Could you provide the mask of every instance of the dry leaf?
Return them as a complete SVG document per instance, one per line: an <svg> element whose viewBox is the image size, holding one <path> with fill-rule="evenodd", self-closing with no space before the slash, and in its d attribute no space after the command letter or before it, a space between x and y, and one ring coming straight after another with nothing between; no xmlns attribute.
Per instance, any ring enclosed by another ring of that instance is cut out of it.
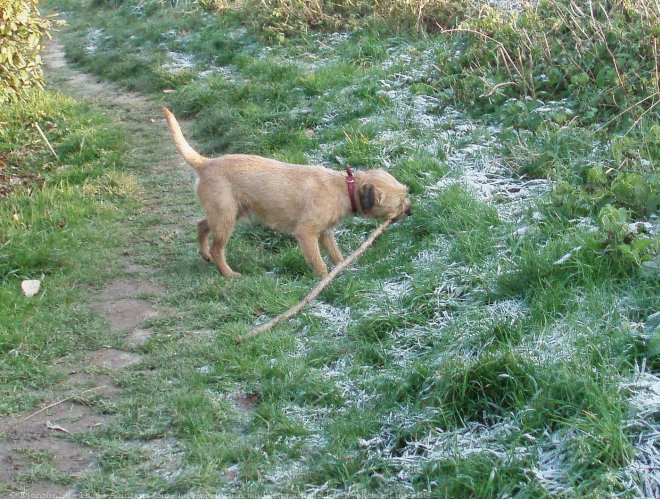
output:
<svg viewBox="0 0 660 499"><path fill-rule="evenodd" d="M575 252L579 251L583 247L579 246L575 248L570 252L566 254L558 260L554 262L554 265L561 265L569 261L573 256Z"/></svg>
<svg viewBox="0 0 660 499"><path fill-rule="evenodd" d="M63 432L69 434L70 432L66 429L58 425L54 424L49 421L46 421L46 425L47 429L55 430Z"/></svg>
<svg viewBox="0 0 660 499"><path fill-rule="evenodd" d="M570 260L573 256L573 252L569 252L562 257L556 261L555 260L554 265L561 265L565 263Z"/></svg>

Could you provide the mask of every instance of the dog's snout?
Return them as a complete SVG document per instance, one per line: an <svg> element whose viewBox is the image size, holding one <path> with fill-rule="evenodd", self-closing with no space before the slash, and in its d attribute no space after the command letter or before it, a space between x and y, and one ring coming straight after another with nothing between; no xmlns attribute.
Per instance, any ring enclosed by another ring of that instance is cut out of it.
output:
<svg viewBox="0 0 660 499"><path fill-rule="evenodd" d="M407 216L411 216L413 212L412 207L413 206L408 206L405 211L405 213Z"/></svg>

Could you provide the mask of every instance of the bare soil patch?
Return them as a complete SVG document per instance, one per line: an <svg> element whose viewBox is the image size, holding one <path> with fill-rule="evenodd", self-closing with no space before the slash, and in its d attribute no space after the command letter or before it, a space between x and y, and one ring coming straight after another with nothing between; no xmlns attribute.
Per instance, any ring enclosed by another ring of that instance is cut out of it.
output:
<svg viewBox="0 0 660 499"><path fill-rule="evenodd" d="M71 481L93 470L96 462L95 450L73 441L73 436L81 433L98 431L104 428L113 420L115 416L99 414L94 409L69 400L26 419L14 418L0 422L0 431L5 437L0 443L0 481L10 494L18 495L22 493L39 494L50 494L50 497L62 497L72 494Z"/></svg>
<svg viewBox="0 0 660 499"><path fill-rule="evenodd" d="M62 384L62 390L69 390L73 387L83 393L86 390L94 390L86 393L92 394L96 397L106 397L108 398L116 396L120 393L120 389L116 384L114 380L110 375L102 374L96 374L84 372L84 367L79 370L74 370L70 372L65 383Z"/></svg>
<svg viewBox="0 0 660 499"><path fill-rule="evenodd" d="M164 290L150 282L131 277L116 279L98 293L96 300L92 304L92 308L101 312L105 315L112 330L130 334L137 328L143 325L146 320L157 315L157 310L149 300L138 297L146 295L160 295Z"/></svg>
<svg viewBox="0 0 660 499"><path fill-rule="evenodd" d="M255 409L258 405L261 398L260 394L256 393L240 393L235 396L235 403L240 409L247 410Z"/></svg>
<svg viewBox="0 0 660 499"><path fill-rule="evenodd" d="M124 341L127 346L132 349L138 349L144 345L148 341L152 334L152 331L148 329L137 328L131 332L125 337Z"/></svg>
<svg viewBox="0 0 660 499"><path fill-rule="evenodd" d="M141 356L137 354L121 350L110 348L107 349L97 350L88 353L85 358L85 364L93 367L103 369L118 370L137 363L141 360Z"/></svg>
<svg viewBox="0 0 660 499"><path fill-rule="evenodd" d="M113 281L98 293L98 298L104 300L111 300L131 298L135 298L144 295L158 295L162 293L163 289L150 282L137 279L133 277L127 277Z"/></svg>
<svg viewBox="0 0 660 499"><path fill-rule="evenodd" d="M104 313L108 319L111 329L122 332L129 333L139 326L143 324L146 319L156 316L157 312L151 303L147 300L135 299L120 299L118 300L93 303L91 307Z"/></svg>

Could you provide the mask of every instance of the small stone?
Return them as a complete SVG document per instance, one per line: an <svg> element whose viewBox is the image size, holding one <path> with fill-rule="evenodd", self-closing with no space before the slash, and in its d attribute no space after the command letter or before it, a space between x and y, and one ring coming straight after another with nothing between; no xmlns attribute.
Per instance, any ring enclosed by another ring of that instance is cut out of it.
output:
<svg viewBox="0 0 660 499"><path fill-rule="evenodd" d="M40 289L41 281L39 280L23 280L21 284L21 288L23 292L26 297L33 297L38 293Z"/></svg>

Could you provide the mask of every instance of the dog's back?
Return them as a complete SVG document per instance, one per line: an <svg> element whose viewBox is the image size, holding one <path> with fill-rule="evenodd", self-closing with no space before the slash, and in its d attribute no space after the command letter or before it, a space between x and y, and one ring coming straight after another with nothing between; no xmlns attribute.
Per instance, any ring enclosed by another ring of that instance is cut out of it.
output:
<svg viewBox="0 0 660 499"><path fill-rule="evenodd" d="M291 164L254 155L231 154L208 160L198 171L200 179L198 189L199 198L204 202L215 202L219 196L231 196L242 212L250 212L275 229L291 233L304 220L317 217L323 225L330 223L326 218L341 218L341 202L335 207L336 201L327 195L343 188L346 178L340 173L318 166Z"/></svg>

